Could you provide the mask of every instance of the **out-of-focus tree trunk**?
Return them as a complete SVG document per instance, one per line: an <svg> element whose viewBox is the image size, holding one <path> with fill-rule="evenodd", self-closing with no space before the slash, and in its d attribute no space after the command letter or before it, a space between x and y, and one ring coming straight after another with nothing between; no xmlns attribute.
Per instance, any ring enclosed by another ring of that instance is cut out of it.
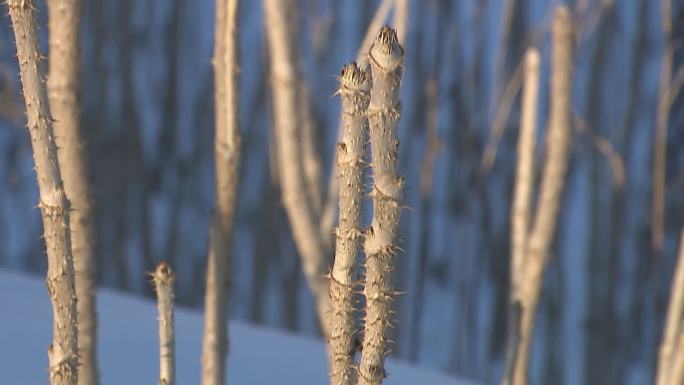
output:
<svg viewBox="0 0 684 385"><path fill-rule="evenodd" d="M77 299L78 325L79 385L99 385L99 378L97 356L97 322L95 304L95 272L93 208L89 168L86 153L87 141L79 126L80 46L79 42L80 30L81 0L47 0L49 20L49 69L47 84L50 107L54 120L53 124L58 152L58 157L66 194L71 206L70 217L71 241L75 274L75 287Z"/></svg>
<svg viewBox="0 0 684 385"><path fill-rule="evenodd" d="M655 129L653 140L652 187L652 207L651 218L652 246L654 253L658 254L662 250L665 234L665 208L666 158L667 151L666 144L671 102L670 101L670 91L672 79L673 46L671 38L672 30L671 0L660 0L661 24L664 37L664 46L661 61Z"/></svg>
<svg viewBox="0 0 684 385"><path fill-rule="evenodd" d="M613 185L610 181L610 173L608 165L597 148L588 148L590 205L589 213L588 252L586 269L587 277L587 297L585 351L584 357L585 367L585 383L614 384L616 373L614 365L617 354L612 350L616 340L614 300L616 280L616 267L610 251L610 229ZM596 41L590 63L586 100L586 118L592 131L601 136L610 134L604 129L605 116L602 89L605 85L610 44L613 40L613 33L616 20L615 3L609 3L603 10L597 29L594 33Z"/></svg>
<svg viewBox="0 0 684 385"><path fill-rule="evenodd" d="M536 48L531 48L526 52L523 75L524 79L522 106L518 137L516 174L511 215L511 257L510 272L511 308L509 312L508 349L506 360L507 369L502 384L513 384L513 376L515 372L518 355L518 346L520 342L520 330L521 304L514 302L519 298L526 261L526 251L532 215L532 201L534 186L534 159L536 136L536 127L539 81L540 54ZM519 368L516 375L523 376Z"/></svg>
<svg viewBox="0 0 684 385"><path fill-rule="evenodd" d="M633 145L635 141L635 131L641 111L642 83L646 58L645 51L647 44L649 0L640 0L633 20L636 30L633 38L629 61L631 65L629 71L629 79L624 120L619 127L615 142L618 153L622 154L628 176L633 152ZM614 267L618 270L620 265L634 264L634 274L628 277L634 286L632 290L636 293L646 292L648 269L651 260L636 253L629 259L621 257L627 249L637 250L638 244L635 239L635 219L639 217L633 213L630 201L634 187L627 179L623 186L617 186L613 189L611 221L611 259L620 262ZM616 383L621 384L626 381L628 366L634 353L641 350L644 343L641 328L642 307L646 296L634 295L630 300L625 318L620 320L616 339L621 342L617 348Z"/></svg>
<svg viewBox="0 0 684 385"><path fill-rule="evenodd" d="M300 139L303 122L298 120L299 113L298 104L301 100L300 75L297 65L296 34L293 30L297 29L296 6L291 1L275 0L264 0L265 23L270 56L270 75L272 83L274 123L278 157L277 163L280 180L282 199L302 262L305 277L315 300L319 322L324 336L329 336L329 324L328 315L330 307L329 286L326 276L328 269L327 251L320 236L319 221L315 204L311 201L303 155L303 145Z"/></svg>
<svg viewBox="0 0 684 385"><path fill-rule="evenodd" d="M680 247L679 254L673 276L667 315L665 326L659 350L655 385L680 385L684 380L684 264L684 230L682 230L680 240Z"/></svg>
<svg viewBox="0 0 684 385"><path fill-rule="evenodd" d="M516 364L513 376L513 385L528 385L529 360L533 335L535 315L540 296L544 270L550 257L550 251L558 219L558 215L562 201L571 138L571 103L573 54L573 32L572 17L568 7L558 6L555 12L553 32L550 117L548 127L546 157L542 172L538 204L526 246L524 274L519 280L520 286L515 301L520 303L522 307L520 329L520 342L516 356Z"/></svg>

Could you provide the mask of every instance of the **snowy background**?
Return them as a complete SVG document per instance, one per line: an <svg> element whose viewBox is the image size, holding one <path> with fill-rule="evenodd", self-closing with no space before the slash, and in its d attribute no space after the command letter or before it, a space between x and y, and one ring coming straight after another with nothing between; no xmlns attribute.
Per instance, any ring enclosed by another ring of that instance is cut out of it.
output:
<svg viewBox="0 0 684 385"><path fill-rule="evenodd" d="M492 167L483 171L481 161L503 93L529 43L538 46L542 56L538 144L542 142L548 107L549 23L556 0L411 0L410 5L401 126L400 172L406 177L408 207L402 224L403 254L398 258L397 286L406 293L397 301L398 319L393 356L422 366L491 383L499 382L505 343L509 252L509 214L515 159L519 98L515 100ZM646 384L651 376L669 290L679 229L684 225L684 115L680 96L673 103L667 142L665 243L661 252L652 250L650 227L652 146L661 58L667 39L662 33L659 0L578 0L565 2L574 10L578 31L573 109L593 132L610 143L624 165L624 182L590 135L575 130L565 197L551 263L547 271L533 348L532 377L535 384ZM89 153L97 205L98 281L101 286L150 297L152 290L145 273L161 260L168 260L178 272L178 301L186 307L202 307L209 216L213 200L213 85L210 64L213 34L213 0L84 0L82 43L82 124L90 140ZM315 316L280 200L272 151L270 91L261 1L242 1L241 12L243 166L236 239L234 288L230 304L232 319L315 336ZM0 28L0 267L44 276L46 266L33 164L24 118L9 18L3 17ZM311 104L326 171L333 157L339 109L335 77L342 65L352 60L379 1L357 0L298 0L303 68L311 91ZM683 3L673 0L674 73L684 61ZM39 2L41 24L46 25L45 6Z"/></svg>
<svg viewBox="0 0 684 385"><path fill-rule="evenodd" d="M99 339L100 374L103 384L156 384L159 377L159 352L157 310L154 301L138 299L101 289L97 296L100 321ZM277 331L258 328L237 321L230 324L231 347L228 363L228 383L243 385L283 385L324 384L328 382L327 354L323 343L311 338L291 336ZM13 310L0 316L4 329L0 337L0 359L8 365L2 367L1 383L11 385L37 385L48 384L46 347L51 343L51 307L40 279L0 271L0 307ZM199 384L202 332L203 326L201 313L180 307L175 312L176 334L177 384ZM386 367L390 375L384 384L391 385L428 384L433 385L478 385L472 382L389 360Z"/></svg>

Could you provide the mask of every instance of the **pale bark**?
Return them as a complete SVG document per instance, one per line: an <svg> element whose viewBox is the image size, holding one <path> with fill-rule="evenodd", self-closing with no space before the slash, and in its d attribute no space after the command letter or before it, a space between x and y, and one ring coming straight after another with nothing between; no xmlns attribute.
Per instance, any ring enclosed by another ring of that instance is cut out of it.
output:
<svg viewBox="0 0 684 385"><path fill-rule="evenodd" d="M369 51L373 43L376 36L375 31L377 31L381 28L393 6L396 0L383 0L378 7L368 27L358 51L356 61L361 69L365 69L369 61Z"/></svg>
<svg viewBox="0 0 684 385"><path fill-rule="evenodd" d="M96 315L94 241L95 237L91 186L89 182L89 169L86 154L86 141L79 127L79 60L80 56L79 39L81 4L80 0L47 0L49 21L49 71L47 81L49 103L54 120L53 124L58 151L58 157L66 195L71 204L70 217L71 239L75 276L75 288L77 297L79 370L78 383L82 385L99 385L99 378L97 358L97 320Z"/></svg>
<svg viewBox="0 0 684 385"><path fill-rule="evenodd" d="M368 128L367 109L369 103L370 77L368 73L359 69L355 62L342 68L339 92L342 98L342 111L341 116L342 126L341 139L337 147L337 164L339 187L339 222L336 232L336 248L334 264L331 275L330 290L332 317L330 344L331 381L332 385L352 385L355 379L354 360L355 349L354 342L357 333L354 312L354 291L357 278L355 273L358 253L362 236L361 227L362 223L361 208L363 193L364 158L366 137Z"/></svg>
<svg viewBox="0 0 684 385"><path fill-rule="evenodd" d="M53 341L48 350L50 383L54 385L76 385L78 377L77 311L74 278L74 269L70 237L69 212L70 207L63 186L58 160L57 151L45 83L41 70L37 28L35 16L36 10L35 2L31 0L8 0L8 6L14 32L28 123L40 196L40 205L44 229L44 237L48 260L47 285L53 308Z"/></svg>
<svg viewBox="0 0 684 385"><path fill-rule="evenodd" d="M174 311L173 307L175 274L167 263L161 262L157 267L154 273L153 278L157 295L157 300L159 328L160 356L160 370L159 385L176 385L175 362L175 346Z"/></svg>
<svg viewBox="0 0 684 385"><path fill-rule="evenodd" d="M323 333L326 337L330 335L328 316L330 306L329 283L326 277L328 266L326 251L318 227L318 220L314 204L308 199L307 182L302 156L302 143L300 142L301 122L297 120L299 95L298 79L299 75L296 66L296 53L294 49L290 29L297 27L290 24L289 12L294 12L294 5L288 1L278 0L264 0L265 22L270 55L270 72L272 84L275 135L278 157L278 171L283 204L287 214L307 282L315 300L318 317Z"/></svg>
<svg viewBox="0 0 684 385"><path fill-rule="evenodd" d="M511 243L512 256L511 271L511 286L514 293L519 289L519 282L525 263L524 259L525 247L530 225L532 196L534 181L534 157L536 137L536 128L540 57L537 48L531 48L526 52L524 67L524 80L522 100L522 108L517 148L517 162L511 221L512 232Z"/></svg>
<svg viewBox="0 0 684 385"><path fill-rule="evenodd" d="M366 256L366 279L364 291L366 307L363 348L358 372L360 385L380 384L385 376L384 359L387 354L388 336L392 320L392 304L394 296L391 273L393 264L392 260L397 251L396 240L402 209L404 179L397 175L397 156L399 145L397 137L397 123L400 115L399 90L403 67L403 48L399 45L394 29L382 28L369 53L373 81L368 112L371 146L373 181L373 216L371 225L366 231L364 249Z"/></svg>
<svg viewBox="0 0 684 385"><path fill-rule="evenodd" d="M397 33L397 37L400 44L405 45L405 41L408 27L409 9L409 0L395 0L394 8L394 20L393 25Z"/></svg>
<svg viewBox="0 0 684 385"><path fill-rule="evenodd" d="M656 378L656 385L681 385L682 379L679 373L676 373L682 369L676 366L683 366L684 356L684 347L678 342L684 339L684 229L681 234L679 254L674 274L669 302L665 327L659 350Z"/></svg>
<svg viewBox="0 0 684 385"><path fill-rule="evenodd" d="M516 366L513 385L524 385L528 383L528 369L530 350L533 334L534 320L542 286L544 269L548 261L551 244L554 237L566 174L571 136L571 81L573 37L571 15L567 7L559 6L555 12L553 31L550 117L547 138L547 150L537 207L532 228L526 245L524 275L518 279L520 286L517 299L522 307L520 331L520 342L516 356Z"/></svg>
<svg viewBox="0 0 684 385"><path fill-rule="evenodd" d="M239 122L239 28L238 20L239 0L216 0L214 56L212 60L214 69L215 103L215 168L216 176L215 207L210 226L209 248L207 270L207 285L205 295L205 310L202 361L202 385L221 385L225 383L226 371L226 357L228 350L228 304L232 270L233 237L239 186L239 176L241 157L241 142Z"/></svg>
<svg viewBox="0 0 684 385"><path fill-rule="evenodd" d="M540 56L537 48L529 48L525 56L523 76L524 80L522 100L522 108L517 148L518 158L517 162L513 201L511 213L511 227L512 231L511 240L511 309L509 325L513 329L509 330L509 350L507 366L510 373L505 376L503 384L521 384L524 380L525 368L520 366L518 347L520 343L520 326L521 316L520 293L521 281L524 277L526 245L530 228L531 207L534 185L534 157L536 137L536 121L538 97Z"/></svg>

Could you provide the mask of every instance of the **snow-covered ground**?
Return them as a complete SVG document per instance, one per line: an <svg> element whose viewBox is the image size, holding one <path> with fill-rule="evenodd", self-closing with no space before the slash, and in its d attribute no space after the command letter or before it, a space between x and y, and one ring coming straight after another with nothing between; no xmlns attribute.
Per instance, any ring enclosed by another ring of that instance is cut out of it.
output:
<svg viewBox="0 0 684 385"><path fill-rule="evenodd" d="M0 375L0 383L7 385L30 385L47 384L47 358L46 351L51 335L51 307L43 282L35 278L0 270ZM230 326L229 383L238 385L288 385L327 384L326 354L322 343L310 338L290 335L233 321ZM103 385L134 384L156 384L158 372L158 350L156 308L152 302L102 289L98 293L99 335L99 352ZM176 309L178 384L183 385L199 383L202 314L196 311ZM474 382L452 378L429 370L412 367L390 360L387 365L389 376L384 384L474 385Z"/></svg>

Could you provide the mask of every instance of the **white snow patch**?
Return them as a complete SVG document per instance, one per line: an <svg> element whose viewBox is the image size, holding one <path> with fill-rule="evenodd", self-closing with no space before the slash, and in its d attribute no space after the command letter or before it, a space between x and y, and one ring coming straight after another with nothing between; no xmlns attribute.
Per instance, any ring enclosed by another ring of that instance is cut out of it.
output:
<svg viewBox="0 0 684 385"><path fill-rule="evenodd" d="M0 331L0 358L3 384L48 384L46 350L51 338L51 309L46 289L39 279L0 270ZM158 376L158 338L156 309L152 302L106 290L100 290L97 295L99 324L99 358L103 384L155 384ZM325 346L319 341L231 321L228 384L283 385L328 384ZM176 311L177 345L177 376L179 385L199 384L202 328L202 313L181 308ZM388 385L415 384L448 385L475 385L473 382L453 378L429 370L411 367L389 360L387 367L389 376L384 383Z"/></svg>

